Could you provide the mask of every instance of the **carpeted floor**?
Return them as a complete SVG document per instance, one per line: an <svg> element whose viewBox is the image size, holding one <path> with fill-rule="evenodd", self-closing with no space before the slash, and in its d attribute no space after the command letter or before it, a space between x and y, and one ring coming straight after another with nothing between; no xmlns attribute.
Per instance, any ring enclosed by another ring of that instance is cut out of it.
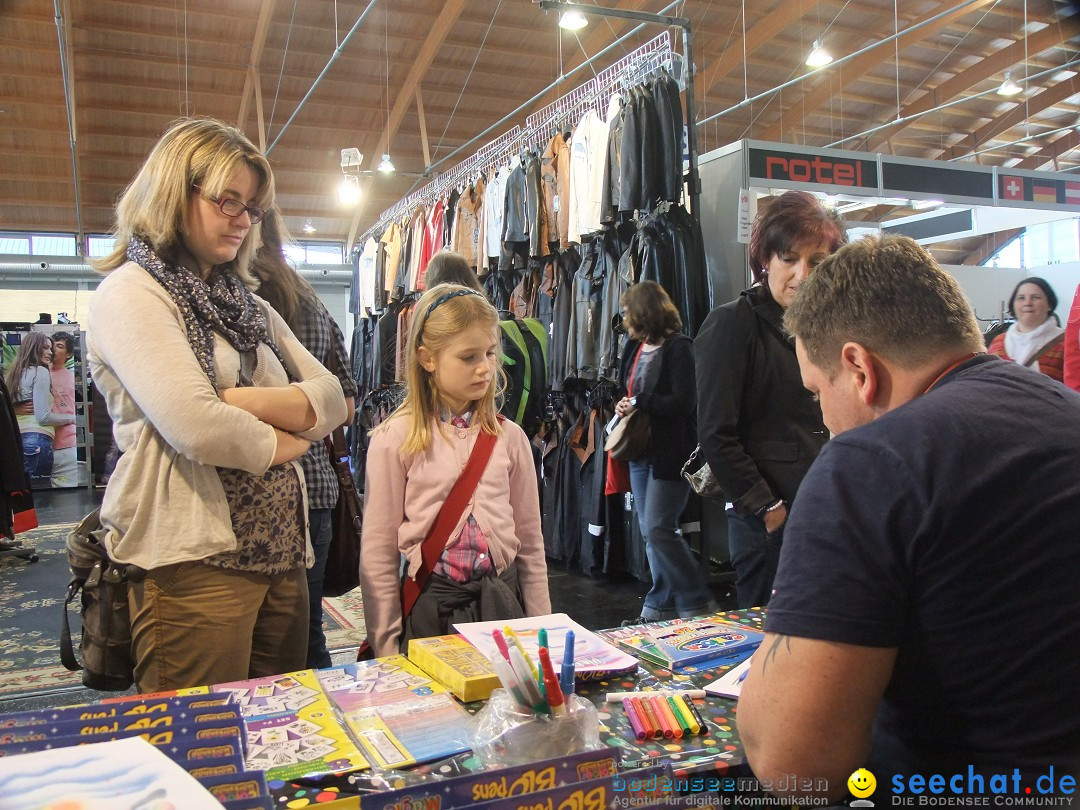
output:
<svg viewBox="0 0 1080 810"><path fill-rule="evenodd" d="M16 557L0 558L0 698L81 685L80 675L66 670L60 662L59 643L63 603L70 575L64 550L66 535L74 524L65 523L46 526L18 535L22 545L36 547L41 561L34 563ZM324 599L324 620L329 650L334 651L357 647L366 635L362 601L358 590L341 597ZM73 608L70 616L77 643L78 615Z"/></svg>

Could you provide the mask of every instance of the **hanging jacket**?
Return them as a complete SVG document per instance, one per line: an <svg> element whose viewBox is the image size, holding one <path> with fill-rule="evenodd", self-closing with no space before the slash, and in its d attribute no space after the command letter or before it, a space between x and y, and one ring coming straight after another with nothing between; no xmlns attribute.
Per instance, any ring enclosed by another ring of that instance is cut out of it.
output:
<svg viewBox="0 0 1080 810"><path fill-rule="evenodd" d="M542 157L541 164L541 176L544 186L545 200L549 217L553 223L550 227L550 241L558 240L559 249L569 248L568 229L568 221L570 182L569 162L570 158L570 149L561 132L556 132L550 141Z"/></svg>
<svg viewBox="0 0 1080 810"><path fill-rule="evenodd" d="M603 190L601 210L601 218L604 225L616 222L618 211L618 203L621 192L621 157L624 104L622 97L615 93L609 101L608 112L608 132L606 180Z"/></svg>
<svg viewBox="0 0 1080 810"><path fill-rule="evenodd" d="M502 243L516 242L528 242L530 221L527 201L526 174L524 166L518 163L510 172L506 180L504 205Z"/></svg>
<svg viewBox="0 0 1080 810"><path fill-rule="evenodd" d="M651 86L642 85L635 89L635 103L640 105L639 132L640 139L638 157L640 167L641 183L640 195L636 207L639 211L647 212L652 210L662 195L662 168L663 159L660 121Z"/></svg>
<svg viewBox="0 0 1080 810"><path fill-rule="evenodd" d="M534 153L530 153L525 165L525 194L529 241L529 257L540 257L548 255L550 238L549 217L542 181L540 160Z"/></svg>
<svg viewBox="0 0 1080 810"><path fill-rule="evenodd" d="M653 81L653 97L658 117L660 153L658 159L659 195L662 200L678 201L681 197L682 189L682 171L683 111L678 85L671 76L665 71Z"/></svg>

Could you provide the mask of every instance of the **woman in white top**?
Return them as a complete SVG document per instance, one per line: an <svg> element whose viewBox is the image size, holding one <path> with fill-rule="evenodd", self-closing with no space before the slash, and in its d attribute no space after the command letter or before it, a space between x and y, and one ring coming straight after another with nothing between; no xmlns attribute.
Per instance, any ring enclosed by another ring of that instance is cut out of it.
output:
<svg viewBox="0 0 1080 810"><path fill-rule="evenodd" d="M1008 312L1016 320L1005 332L996 336L988 348L988 352L1041 372L1058 381L1063 381L1064 347L1064 330L1055 312L1058 301L1056 295L1048 282L1038 277L1029 277L1018 284L1010 298Z"/></svg>
<svg viewBox="0 0 1080 810"><path fill-rule="evenodd" d="M115 251L96 264L107 275L97 290L89 316L88 355L93 377L106 399L121 457L109 481L101 509L107 551L115 561L129 564L129 594L136 682L141 692L158 691L265 676L303 668L307 654L308 599L305 569L313 559L307 532L305 484L297 459L347 417L340 382L306 351L279 315L249 291L256 285L248 265L259 239L258 224L274 201L273 176L264 155L237 129L210 119L187 119L166 131L116 205Z"/></svg>
<svg viewBox="0 0 1080 810"><path fill-rule="evenodd" d="M54 413L51 380L52 340L44 333L32 332L24 336L6 379L7 387L14 395L18 422L22 438L24 468L32 488L50 488L53 460L54 427L70 424L75 420L73 415Z"/></svg>

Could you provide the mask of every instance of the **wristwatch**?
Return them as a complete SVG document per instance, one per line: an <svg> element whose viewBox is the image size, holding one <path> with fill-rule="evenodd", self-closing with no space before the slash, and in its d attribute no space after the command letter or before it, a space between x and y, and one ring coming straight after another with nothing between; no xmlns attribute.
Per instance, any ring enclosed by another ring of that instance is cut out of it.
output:
<svg viewBox="0 0 1080 810"><path fill-rule="evenodd" d="M637 396L631 396L629 400L630 404L634 407L637 407Z"/></svg>

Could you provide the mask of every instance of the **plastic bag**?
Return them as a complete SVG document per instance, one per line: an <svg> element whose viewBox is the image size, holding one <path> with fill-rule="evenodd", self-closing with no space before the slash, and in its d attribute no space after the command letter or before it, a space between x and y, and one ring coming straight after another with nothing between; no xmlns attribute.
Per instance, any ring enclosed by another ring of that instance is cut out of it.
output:
<svg viewBox="0 0 1080 810"><path fill-rule="evenodd" d="M479 756L486 766L504 766L525 764L600 747L598 714L594 705L580 696L570 694L565 703L567 711L563 716L541 715L523 711L507 691L501 688L494 690L486 706L473 718L470 733L474 753Z"/></svg>

